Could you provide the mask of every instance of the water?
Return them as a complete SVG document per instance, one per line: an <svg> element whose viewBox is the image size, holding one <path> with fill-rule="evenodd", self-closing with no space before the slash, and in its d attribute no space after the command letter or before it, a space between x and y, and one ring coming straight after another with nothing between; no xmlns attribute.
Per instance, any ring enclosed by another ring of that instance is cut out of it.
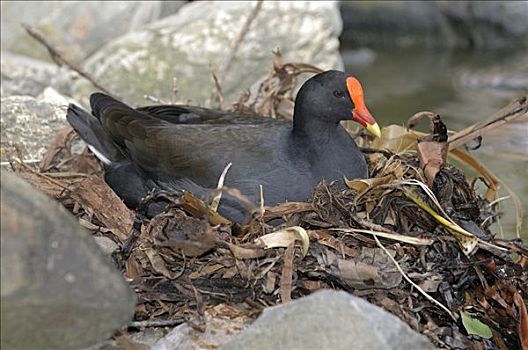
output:
<svg viewBox="0 0 528 350"><path fill-rule="evenodd" d="M473 51L427 50L375 50L343 50L346 71L356 76L364 85L367 106L380 125L403 124L408 117L419 111L429 110L440 114L450 130L459 130L489 116L515 98L528 94L528 52L516 51L477 52ZM482 147L471 153L517 195L524 206L523 223L521 234L522 239L528 242L528 115L520 121L503 128L488 137L484 137ZM496 225L493 230L498 233L498 237L516 238L515 223L515 208L512 200L505 200L500 207L504 212L501 222L502 229ZM475 173L467 171L468 178L474 177ZM507 193L503 188L499 194L506 197Z"/></svg>

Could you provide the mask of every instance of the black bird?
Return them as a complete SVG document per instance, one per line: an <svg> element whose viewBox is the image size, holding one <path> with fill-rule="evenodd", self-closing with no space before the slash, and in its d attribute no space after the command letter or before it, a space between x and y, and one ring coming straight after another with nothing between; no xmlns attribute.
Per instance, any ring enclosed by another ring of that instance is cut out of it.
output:
<svg viewBox="0 0 528 350"><path fill-rule="evenodd" d="M130 208L135 208L150 189L185 190L202 197L208 196L217 185L218 179L228 163L233 164L225 178L225 186L237 188L257 205L260 200L260 185L262 185L266 206L286 201L303 201L309 198L314 186L322 180L331 181L346 178L364 178L368 176L367 161L348 133L340 124L340 120L355 120L376 136L380 136L380 129L365 105L362 87L357 79L341 71L327 71L314 76L305 82L297 94L294 110L293 123L267 118L237 115L198 107L177 105L148 106L135 109L107 95L95 93L90 96L91 114L72 104L68 107L67 120L95 154L105 165L105 180ZM245 215L241 206L223 198L218 209L221 214L235 221L244 222ZM152 214L163 209L157 206Z"/></svg>

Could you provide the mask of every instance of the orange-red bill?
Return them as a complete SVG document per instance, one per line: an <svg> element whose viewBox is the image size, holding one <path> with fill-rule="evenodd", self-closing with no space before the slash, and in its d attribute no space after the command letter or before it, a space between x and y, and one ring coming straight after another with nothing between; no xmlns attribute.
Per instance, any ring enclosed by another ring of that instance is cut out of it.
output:
<svg viewBox="0 0 528 350"><path fill-rule="evenodd" d="M381 134L379 127L377 123L365 105L363 88L360 83L356 78L352 77L347 77L346 82L348 91L355 106L354 110L352 112L352 119L357 122L368 130L369 132L380 138Z"/></svg>

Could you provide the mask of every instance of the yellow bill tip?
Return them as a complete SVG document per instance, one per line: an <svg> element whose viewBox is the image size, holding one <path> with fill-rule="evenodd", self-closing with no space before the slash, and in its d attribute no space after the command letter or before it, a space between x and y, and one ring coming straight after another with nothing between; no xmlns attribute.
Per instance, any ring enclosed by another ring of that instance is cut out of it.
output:
<svg viewBox="0 0 528 350"><path fill-rule="evenodd" d="M378 124L376 123L372 124L367 124L366 129L369 132L373 135L377 137L381 137L381 131Z"/></svg>

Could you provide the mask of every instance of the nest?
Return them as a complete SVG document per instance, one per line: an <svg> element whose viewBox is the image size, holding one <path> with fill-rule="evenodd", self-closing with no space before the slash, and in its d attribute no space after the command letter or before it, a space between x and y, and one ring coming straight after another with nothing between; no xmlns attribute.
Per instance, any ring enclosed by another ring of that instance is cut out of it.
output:
<svg viewBox="0 0 528 350"><path fill-rule="evenodd" d="M446 129L438 116L427 114L433 124L429 136L394 126L384 129L385 140L372 140L364 135L356 136L369 160L371 178L366 180L347 180L318 184L310 201L283 203L273 207L262 206L250 209L251 219L247 225L234 224L217 214L210 206L189 193L179 195L163 192L151 193L135 212L127 208L103 181L101 164L87 151L73 156L69 148L74 134L69 128L58 133L38 171L23 164L12 164L16 171L40 190L57 199L96 235L108 237L120 246L111 256L138 296L134 323L129 330L147 326L168 326L188 321L202 329L206 318L212 311L254 319L265 308L307 295L323 288L345 290L389 311L429 338L438 346L450 348L513 349L521 347L521 329L527 327L526 309L523 301L528 295L526 267L528 252L519 240L508 241L495 239L491 229L498 216L495 198L497 181L488 173L482 173L485 194L479 194L476 182L468 183L462 171L446 162L449 146ZM295 78L305 71L316 72L317 68L306 65L283 64L278 57L270 75L258 82L232 108L238 111L255 111L275 118L287 114ZM152 219L147 219L145 207L157 199L168 203L165 211ZM231 189L230 195L242 196Z"/></svg>

